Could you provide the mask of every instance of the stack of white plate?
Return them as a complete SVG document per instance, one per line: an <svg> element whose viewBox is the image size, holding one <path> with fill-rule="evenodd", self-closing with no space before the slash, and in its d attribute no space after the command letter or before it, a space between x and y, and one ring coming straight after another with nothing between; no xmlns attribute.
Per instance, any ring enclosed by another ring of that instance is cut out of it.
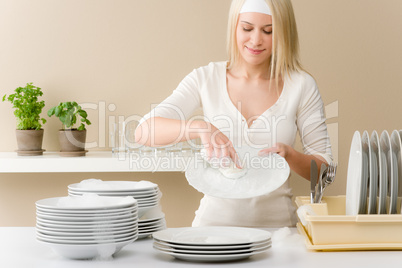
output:
<svg viewBox="0 0 402 268"><path fill-rule="evenodd" d="M249 228L233 227L188 227L186 228L170 228L153 234L154 241L153 246L156 250L182 260L201 262L207 262L230 261L243 259L267 251L271 246L271 233L263 230Z"/></svg>
<svg viewBox="0 0 402 268"><path fill-rule="evenodd" d="M147 237L156 231L166 229L165 215L162 211L160 201L162 195L157 184L147 181L104 181L97 179L88 179L82 181L79 183L72 184L68 186L68 192L69 196L80 196L86 193L94 193L100 196L112 196L116 197L129 196L135 198L138 203L138 209L139 225L138 229L139 233L138 239Z"/></svg>
<svg viewBox="0 0 402 268"><path fill-rule="evenodd" d="M365 130L362 135L357 130L354 134L350 150L347 178L346 203L346 215L369 214L393 214L400 213L402 190L402 160L401 139L402 131L395 130L389 135L388 131L383 131L380 136L374 130L371 135Z"/></svg>
<svg viewBox="0 0 402 268"><path fill-rule="evenodd" d="M136 240L138 236L138 212L137 201L130 197L102 197L90 194L77 197L57 197L40 200L36 202L36 207L37 223L36 228L37 240L50 246L54 251L62 256L73 259L107 258L118 252L125 246Z"/></svg>

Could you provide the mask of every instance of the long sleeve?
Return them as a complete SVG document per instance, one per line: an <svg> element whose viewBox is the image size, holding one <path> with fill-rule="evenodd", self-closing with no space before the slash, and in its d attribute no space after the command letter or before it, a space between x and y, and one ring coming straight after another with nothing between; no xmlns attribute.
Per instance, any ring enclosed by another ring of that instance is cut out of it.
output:
<svg viewBox="0 0 402 268"><path fill-rule="evenodd" d="M303 84L303 89L300 104L297 111L297 126L302 140L304 153L321 156L329 163L332 159L332 155L330 142L325 121L326 120L324 112L323 102L319 93L318 88L314 80L311 76L307 75Z"/></svg>
<svg viewBox="0 0 402 268"><path fill-rule="evenodd" d="M185 120L189 118L194 112L196 110L201 107L201 99L199 95L199 87L197 75L196 70L194 70L184 78L170 96L165 99L164 101L159 104L150 112L144 116L140 123L152 117L162 117L172 119Z"/></svg>

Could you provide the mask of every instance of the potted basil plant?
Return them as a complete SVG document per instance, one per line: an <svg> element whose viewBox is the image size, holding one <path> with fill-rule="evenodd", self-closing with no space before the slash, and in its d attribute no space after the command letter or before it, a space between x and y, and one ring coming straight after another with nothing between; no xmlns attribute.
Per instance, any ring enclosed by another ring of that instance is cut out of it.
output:
<svg viewBox="0 0 402 268"><path fill-rule="evenodd" d="M49 117L54 115L59 118L62 124L62 129L59 130L59 134L60 154L63 156L84 156L87 151L85 150L86 132L86 125L90 125L91 123L87 118L87 112L79 105L75 102L62 102L56 106L49 109L47 113ZM80 117L80 121L76 121L79 119Z"/></svg>
<svg viewBox="0 0 402 268"><path fill-rule="evenodd" d="M41 88L34 86L33 83L27 83L25 87L19 87L14 90L15 93L7 96L7 94L3 96L2 101L8 101L12 103L14 109L14 114L17 120L17 124L16 135L18 148L17 153L19 155L42 155L44 150L42 148L44 130L42 128L42 124L46 124L46 119L40 117L40 115L45 105L45 101L39 101L39 97L43 95Z"/></svg>

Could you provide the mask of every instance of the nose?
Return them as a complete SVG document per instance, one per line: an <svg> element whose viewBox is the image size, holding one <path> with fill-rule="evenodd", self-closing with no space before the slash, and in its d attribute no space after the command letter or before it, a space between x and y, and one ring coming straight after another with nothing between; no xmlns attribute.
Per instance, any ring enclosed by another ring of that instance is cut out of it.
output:
<svg viewBox="0 0 402 268"><path fill-rule="evenodd" d="M250 39L253 44L254 45L256 46L261 44L262 42L262 33L259 31L253 31L253 32Z"/></svg>

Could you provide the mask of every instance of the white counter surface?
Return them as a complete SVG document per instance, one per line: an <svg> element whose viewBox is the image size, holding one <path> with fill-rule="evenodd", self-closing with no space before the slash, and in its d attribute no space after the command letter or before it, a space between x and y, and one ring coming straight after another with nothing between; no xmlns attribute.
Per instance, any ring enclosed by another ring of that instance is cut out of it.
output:
<svg viewBox="0 0 402 268"><path fill-rule="evenodd" d="M161 267L165 268L176 267L267 267L295 268L296 267L317 268L340 267L338 268L359 267L401 267L402 263L402 251L362 251L340 252L322 252L308 251L303 244L298 243L294 244L289 243L282 245L276 245L273 242L273 247L266 252L241 261L221 263L194 263L185 261L177 260L172 257L160 253L152 248L152 238L139 240L125 247L111 260L106 261L92 260L71 260L65 259L57 255L47 246L36 241L35 236L35 228L31 227L0 227L0 267L5 268L36 267L45 268L49 267L60 268L70 268L93 267L99 268L106 267L112 267L116 268L123 267ZM296 233L296 228L291 231Z"/></svg>

